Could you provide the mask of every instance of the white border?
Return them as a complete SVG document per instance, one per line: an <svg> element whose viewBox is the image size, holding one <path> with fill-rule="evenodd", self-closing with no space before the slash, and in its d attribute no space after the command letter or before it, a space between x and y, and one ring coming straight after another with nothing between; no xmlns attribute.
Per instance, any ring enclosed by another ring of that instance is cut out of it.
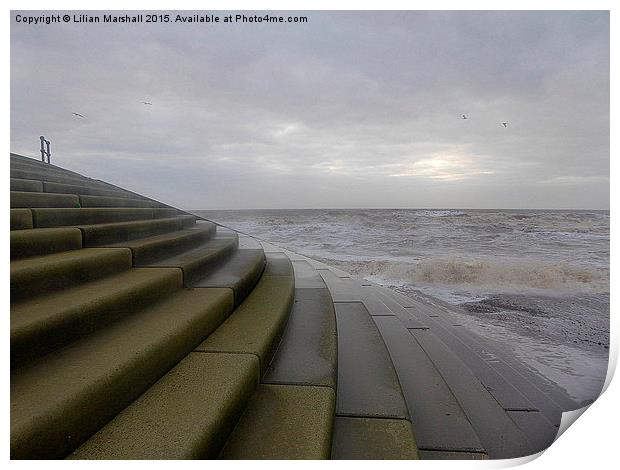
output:
<svg viewBox="0 0 620 470"><path fill-rule="evenodd" d="M352 3L344 0L300 0L295 2L279 0L263 1L220 0L212 1L178 0L174 2L158 0L148 1L92 1L87 4L73 0L64 0L51 3L39 0L13 1L4 2L6 11L5 24L10 23L10 10L31 9L49 10L120 9L151 10L161 9L168 10L233 10L237 9L308 10L335 10L339 9L378 10L571 10L611 10L611 85L611 155L616 155L618 130L616 115L616 96L614 85L618 76L617 60L613 60L618 38L618 21L613 7L617 2L595 0L585 1L566 0L561 2L547 0L495 1L487 0L457 1L425 0L414 2L398 0L365 1ZM528 464L530 468L605 468L616 459L616 435L614 431L618 414L619 387L616 381L612 382L607 391L579 418L579 422L566 431L548 450ZM250 465L259 468L291 466L291 462L176 462L116 462L121 467L177 465L199 467L215 465L219 468L237 467ZM392 462L388 465L407 467L418 466L440 468L502 467L525 463L528 458L509 461L475 462ZM3 410L4 438L1 446L4 454L9 459L9 380L2 389L5 406ZM616 319L612 316L610 368L615 369L618 350L618 327ZM4 332L9 331L8 300L9 275L6 268L3 273L4 299L5 305ZM10 76L6 71L2 76L4 110L9 109L10 91ZM109 465L102 462L67 462L55 461L44 463L46 467L58 468L65 465ZM4 63L9 66L10 28L4 28L3 55ZM10 117L5 110L3 131L5 147L10 147ZM2 232L5 247L2 252L4 267L8 266L8 226ZM611 212L616 213L618 192L611 184ZM5 340L4 355L5 363L4 378L9 378L8 344ZM611 157L611 181L616 181L617 165ZM8 183L8 158L2 168L2 177ZM8 215L8 191L4 190L1 197ZM611 235L618 233L616 219L611 217ZM375 462L355 462L356 466L370 468ZM317 462L295 462L296 466L315 466ZM10 462L15 467L29 466L30 462ZM611 272L616 273L617 264L612 256L611 263ZM343 462L326 462L321 465L349 465ZM615 276L611 276L612 293L615 293ZM615 298L612 294L611 312L615 311ZM5 148L4 155L9 154L10 148Z"/></svg>

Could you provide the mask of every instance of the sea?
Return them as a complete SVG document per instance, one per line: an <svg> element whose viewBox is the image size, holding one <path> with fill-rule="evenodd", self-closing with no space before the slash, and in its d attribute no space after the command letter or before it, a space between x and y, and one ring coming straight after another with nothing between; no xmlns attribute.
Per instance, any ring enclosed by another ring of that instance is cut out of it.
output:
<svg viewBox="0 0 620 470"><path fill-rule="evenodd" d="M563 388L577 401L588 402L598 396L606 376L609 348L610 290L610 211L580 210L458 210L344 209L340 210L263 210L191 211L210 220L344 270L355 277L363 278L408 295L447 305L472 330L489 339L507 345L522 362Z"/></svg>

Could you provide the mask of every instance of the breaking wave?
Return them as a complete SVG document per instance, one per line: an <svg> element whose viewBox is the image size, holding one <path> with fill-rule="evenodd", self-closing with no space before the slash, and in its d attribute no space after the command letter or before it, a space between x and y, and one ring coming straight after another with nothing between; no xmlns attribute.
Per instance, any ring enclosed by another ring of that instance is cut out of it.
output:
<svg viewBox="0 0 620 470"><path fill-rule="evenodd" d="M609 292L609 270L594 267L576 266L560 263L499 258L467 259L452 257L445 258L431 258L412 263L387 261L374 261L332 262L353 275L368 278L377 282L398 285L447 286L460 287L473 291L496 292L520 292L524 289L530 289L561 293L572 292L605 293Z"/></svg>

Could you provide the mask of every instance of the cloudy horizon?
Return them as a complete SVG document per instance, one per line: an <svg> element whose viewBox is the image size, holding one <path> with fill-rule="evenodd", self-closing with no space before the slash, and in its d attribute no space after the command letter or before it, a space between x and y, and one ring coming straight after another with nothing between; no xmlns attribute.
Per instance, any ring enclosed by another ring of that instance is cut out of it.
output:
<svg viewBox="0 0 620 470"><path fill-rule="evenodd" d="M11 151L38 158L39 134L52 141L52 163L107 181L185 209L324 208L520 208L609 209L609 12L584 11L580 12L293 12L308 17L307 24L74 24L27 25L14 21L17 14L37 15L42 13L13 11L11 17Z"/></svg>

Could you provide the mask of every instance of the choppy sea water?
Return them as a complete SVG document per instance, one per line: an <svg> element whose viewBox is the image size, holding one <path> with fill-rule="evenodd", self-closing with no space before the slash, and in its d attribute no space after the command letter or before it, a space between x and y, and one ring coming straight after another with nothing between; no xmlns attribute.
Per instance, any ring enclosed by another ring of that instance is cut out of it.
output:
<svg viewBox="0 0 620 470"><path fill-rule="evenodd" d="M487 337L509 345L520 359L567 390L575 398L581 400L596 398L606 375L609 341L609 211L522 210L252 210L248 211L193 211L198 214L232 228L265 240L412 296L431 296L456 307L455 311L467 321L467 326Z"/></svg>

